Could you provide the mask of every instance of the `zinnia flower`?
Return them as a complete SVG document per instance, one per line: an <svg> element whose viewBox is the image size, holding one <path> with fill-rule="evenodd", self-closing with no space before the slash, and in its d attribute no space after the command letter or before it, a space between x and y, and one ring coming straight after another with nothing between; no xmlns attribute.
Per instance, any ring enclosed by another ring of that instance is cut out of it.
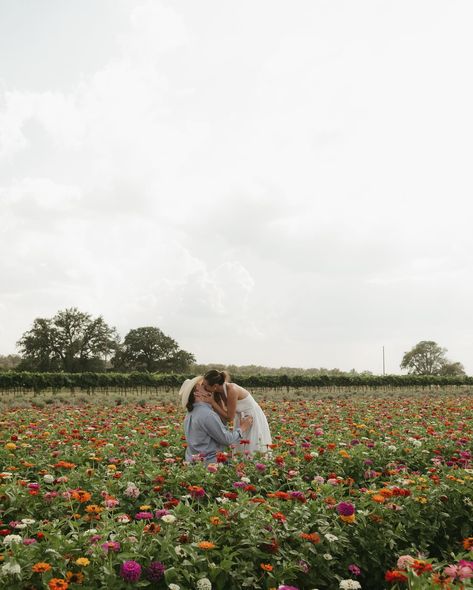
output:
<svg viewBox="0 0 473 590"><path fill-rule="evenodd" d="M120 569L120 575L125 581L130 582L136 582L141 578L142 569L140 564L133 560L129 560L122 563Z"/></svg>
<svg viewBox="0 0 473 590"><path fill-rule="evenodd" d="M145 571L145 576L149 581L154 582L158 582L164 576L165 568L164 564L158 561L150 562L149 568L148 566Z"/></svg>
<svg viewBox="0 0 473 590"><path fill-rule="evenodd" d="M354 514L355 512L355 508L353 504L346 502L340 502L337 506L336 508L339 515L344 516L350 516Z"/></svg>

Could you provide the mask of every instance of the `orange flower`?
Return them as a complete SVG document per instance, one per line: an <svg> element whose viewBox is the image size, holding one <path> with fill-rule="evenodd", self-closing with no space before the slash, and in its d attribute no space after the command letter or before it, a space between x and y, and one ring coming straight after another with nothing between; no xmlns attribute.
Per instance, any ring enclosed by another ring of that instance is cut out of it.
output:
<svg viewBox="0 0 473 590"><path fill-rule="evenodd" d="M198 547L203 550L211 550L215 548L216 546L214 543L206 541L202 541L198 543Z"/></svg>
<svg viewBox="0 0 473 590"><path fill-rule="evenodd" d="M303 539L309 541L314 544L316 544L320 542L320 535L317 533L301 533L300 536Z"/></svg>
<svg viewBox="0 0 473 590"><path fill-rule="evenodd" d="M67 590L69 586L68 582L66 580L57 578L53 578L49 581L48 586L50 590Z"/></svg>
<svg viewBox="0 0 473 590"><path fill-rule="evenodd" d="M467 537L469 538L465 538L462 543L463 544L463 548L467 551L473 549L473 537Z"/></svg>
<svg viewBox="0 0 473 590"><path fill-rule="evenodd" d="M77 491L73 491L71 495L73 499L79 501L80 503L84 503L90 501L92 495L88 492L83 490L79 490Z"/></svg>
<svg viewBox="0 0 473 590"><path fill-rule="evenodd" d="M356 521L356 517L355 514L351 514L353 515L344 516L346 515L339 515L339 518L343 521L349 523L353 523Z"/></svg>
<svg viewBox="0 0 473 590"><path fill-rule="evenodd" d="M76 464L69 462L61 460L53 466L56 468L59 468L72 469L76 467Z"/></svg>
<svg viewBox="0 0 473 590"><path fill-rule="evenodd" d="M211 524L216 526L221 524L222 523L221 519L215 516L211 516L213 517L210 517L210 522Z"/></svg>
<svg viewBox="0 0 473 590"><path fill-rule="evenodd" d="M270 564L261 563L260 566L264 571L271 572L273 570L273 566Z"/></svg>
<svg viewBox="0 0 473 590"><path fill-rule="evenodd" d="M36 573L42 573L51 570L51 565L45 562L36 562L32 567L32 571Z"/></svg>
<svg viewBox="0 0 473 590"><path fill-rule="evenodd" d="M378 503L383 503L385 502L385 498L383 495L379 494L375 494L372 496L372 500Z"/></svg>
<svg viewBox="0 0 473 590"><path fill-rule="evenodd" d="M393 496L393 491L387 488L381 488L383 489L379 490L379 494L387 498Z"/></svg>
<svg viewBox="0 0 473 590"><path fill-rule="evenodd" d="M85 575L81 572L76 572L68 571L66 574L66 578L68 583L73 583L80 584L84 581Z"/></svg>
<svg viewBox="0 0 473 590"><path fill-rule="evenodd" d="M277 520L281 522L285 522L286 520L286 518L284 514L280 512L275 512L277 513L273 513L272 516L275 520Z"/></svg>
<svg viewBox="0 0 473 590"><path fill-rule="evenodd" d="M88 505L85 509L86 512L91 513L99 514L100 513L105 509L97 505L91 504L92 505Z"/></svg>

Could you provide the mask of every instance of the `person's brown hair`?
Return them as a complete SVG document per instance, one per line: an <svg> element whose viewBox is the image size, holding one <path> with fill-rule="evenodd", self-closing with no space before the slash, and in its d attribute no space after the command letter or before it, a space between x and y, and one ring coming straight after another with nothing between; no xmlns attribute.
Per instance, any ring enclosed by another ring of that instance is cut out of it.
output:
<svg viewBox="0 0 473 590"><path fill-rule="evenodd" d="M230 374L225 371L219 371L212 369L207 372L204 376L204 378L210 386L217 385L222 385L226 382L230 382Z"/></svg>
<svg viewBox="0 0 473 590"><path fill-rule="evenodd" d="M195 392L197 384L196 383L192 389L187 401L186 408L188 412L192 412L195 401Z"/></svg>

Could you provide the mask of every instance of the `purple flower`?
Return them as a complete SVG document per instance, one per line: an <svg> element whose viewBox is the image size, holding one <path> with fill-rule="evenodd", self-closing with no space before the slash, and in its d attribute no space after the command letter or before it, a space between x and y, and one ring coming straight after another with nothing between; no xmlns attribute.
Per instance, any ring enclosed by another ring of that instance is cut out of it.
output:
<svg viewBox="0 0 473 590"><path fill-rule="evenodd" d="M266 465L261 463L257 463L256 462L255 467L258 471L265 471L266 469Z"/></svg>
<svg viewBox="0 0 473 590"><path fill-rule="evenodd" d="M158 519L165 515L169 514L169 511L166 509L160 509L155 511L155 517Z"/></svg>
<svg viewBox="0 0 473 590"><path fill-rule="evenodd" d="M348 571L349 569L350 573L356 576L359 576L361 573L361 569L355 564L351 564L348 567Z"/></svg>
<svg viewBox="0 0 473 590"><path fill-rule="evenodd" d="M303 492L301 491L290 491L289 493L292 499L297 500L303 500L305 497Z"/></svg>
<svg viewBox="0 0 473 590"><path fill-rule="evenodd" d="M237 481L238 482L234 482L233 485L234 488L242 488L246 486L247 484L245 482Z"/></svg>
<svg viewBox="0 0 473 590"><path fill-rule="evenodd" d="M299 588L294 586L284 585L280 585L278 588L278 590L299 590Z"/></svg>
<svg viewBox="0 0 473 590"><path fill-rule="evenodd" d="M120 568L120 575L125 581L130 582L137 582L140 578L142 569L140 564L133 560L129 560L124 562L123 562Z"/></svg>
<svg viewBox="0 0 473 590"><path fill-rule="evenodd" d="M337 506L336 508L339 515L344 516L350 516L354 514L355 512L355 508L352 503L344 502L340 502Z"/></svg>
<svg viewBox="0 0 473 590"><path fill-rule="evenodd" d="M145 576L149 581L154 582L158 582L164 575L165 568L164 564L158 561L150 562L149 568L148 566L145 571Z"/></svg>

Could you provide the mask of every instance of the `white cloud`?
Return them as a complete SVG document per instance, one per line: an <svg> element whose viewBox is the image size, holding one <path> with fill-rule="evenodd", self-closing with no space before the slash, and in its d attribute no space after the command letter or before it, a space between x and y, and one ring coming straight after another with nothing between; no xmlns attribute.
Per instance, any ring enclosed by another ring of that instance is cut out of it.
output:
<svg viewBox="0 0 473 590"><path fill-rule="evenodd" d="M100 314L123 334L137 325L158 325L204 361L379 369L379 351L384 344L394 360L418 340L436 338L466 364L471 356L471 332L467 329L472 291L470 175L473 85L466 72L472 43L468 25L471 7L468 3L402 2L390 6L369 0L340 4L303 2L288 12L284 3L242 3L237 12L224 5L125 1L89 15L95 26L110 32L115 50L105 61L96 36L86 53L100 55L95 69L76 68L49 88L40 88L32 74L20 84L3 79L0 106L0 219L1 261L0 351L7 353L35 317L72 305ZM44 41L38 64L76 42L84 43L85 28L70 26L68 42ZM119 11L128 12L126 26L118 27ZM29 42L20 32L14 46ZM32 14L41 30L42 12Z"/></svg>

